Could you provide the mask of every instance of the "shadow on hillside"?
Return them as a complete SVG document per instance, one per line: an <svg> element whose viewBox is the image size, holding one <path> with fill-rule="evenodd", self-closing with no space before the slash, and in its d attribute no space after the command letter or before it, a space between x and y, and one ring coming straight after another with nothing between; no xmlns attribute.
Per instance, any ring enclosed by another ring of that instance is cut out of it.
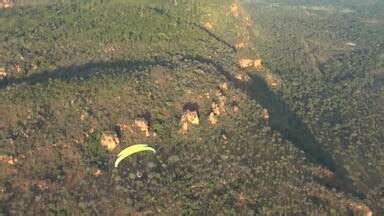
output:
<svg viewBox="0 0 384 216"><path fill-rule="evenodd" d="M252 76L252 84L246 87L236 81L226 69L223 65L211 59L200 56L184 56L184 60L195 60L205 64L211 65L215 67L217 72L224 76L238 87L247 91L250 96L258 101L261 105L269 110L271 117L270 125L273 129L278 131L282 134L284 138L288 140L300 149L304 151L307 156L315 162L321 163L324 166L333 171L336 171L336 164L332 159L331 155L322 149L307 127L294 112L291 111L286 103L282 100L270 89L262 78L256 75ZM85 79L97 74L120 73L130 73L133 71L140 71L155 65L171 66L171 62L158 59L152 60L143 60L139 61L133 60L122 60L111 62L92 62L79 65L75 65L56 69L52 71L47 71L20 78L10 78L0 81L0 90L10 85L25 84L33 85L39 83L45 83L52 79L68 80Z"/></svg>
<svg viewBox="0 0 384 216"><path fill-rule="evenodd" d="M279 131L286 140L288 140L301 150L304 151L308 158L326 167L332 171L336 171L336 164L331 155L323 149L312 134L309 129L293 111L289 107L283 100L272 91L269 88L264 79L254 74L251 78L252 82L250 86L250 94L264 107L270 112L270 125L272 129Z"/></svg>
<svg viewBox="0 0 384 216"><path fill-rule="evenodd" d="M272 91L262 77L258 75L251 75L251 80L249 84L245 84L242 82L235 79L234 78L229 71L227 71L223 65L209 58L201 56L185 56L185 59L190 59L214 66L219 73L223 75L237 87L247 92L250 97L254 99L270 112L270 127L274 130L279 132L283 137L285 139L304 152L306 158L315 163L320 164L337 174L338 180L327 186L339 189L352 194L361 198L364 198L364 194L359 191L348 177L347 171L335 161L330 153L326 151L316 139L307 126L294 111L292 111L282 98Z"/></svg>
<svg viewBox="0 0 384 216"><path fill-rule="evenodd" d="M228 71L226 71L224 66L214 61L214 60L199 56L187 56L186 59L191 59L199 61L203 63L213 65L216 69L218 71L234 84L235 86L244 90L254 99L269 111L271 117L270 120L270 124L271 128L281 133L284 138L306 153L307 158L326 167L332 171L337 171L337 166L331 155L323 149L313 136L309 129L293 111L289 107L283 100L272 91L271 91L263 78L257 75L252 75L250 84L246 86L232 77Z"/></svg>
<svg viewBox="0 0 384 216"><path fill-rule="evenodd" d="M257 101L270 112L270 124L271 128L281 133L284 138L303 151L308 159L320 164L335 172L342 182L342 183L333 186L335 187L362 197L362 194L356 191L353 186L352 181L347 178L347 172L335 162L330 154L322 148L308 128L280 97L270 90L264 79L256 75L251 76L251 84L247 85L234 79L230 72L225 69L224 65L209 58L201 56L195 56L185 55L181 60L191 60L214 66L218 74L223 75L238 88L247 92L249 96ZM175 62L159 59L152 60L143 60L139 61L133 60L123 60L111 62L92 62L84 64L65 67L54 70L32 75L22 78L10 78L0 81L0 89L4 89L8 86L26 83L32 85L40 83L46 83L52 79L67 80L86 79L94 75L111 73L115 74L130 73L137 71L142 71L156 65L160 65L168 67L172 67Z"/></svg>
<svg viewBox="0 0 384 216"><path fill-rule="evenodd" d="M79 65L74 65L63 67L50 71L45 71L41 73L37 73L24 77L20 78L10 77L0 81L0 89L4 89L8 86L22 84L27 84L32 85L40 83L45 83L52 79L67 80L86 79L94 75L111 73L115 74L130 73L136 71L141 71L155 65L168 66L173 65L170 61L159 59L155 59L151 60L121 60L110 62L105 62L101 61L97 62L91 62Z"/></svg>
<svg viewBox="0 0 384 216"><path fill-rule="evenodd" d="M296 113L292 111L289 107L276 93L271 90L263 78L257 75L251 75L251 83L248 91L250 95L260 103L263 107L267 108L270 114L270 127L274 130L279 131L283 137L305 153L306 157L314 163L318 163L332 171L338 176L339 180L330 186L338 188L362 198L364 195L355 188L352 181L348 178L348 174L346 170L335 162L330 153L326 151L316 139L307 126Z"/></svg>
<svg viewBox="0 0 384 216"><path fill-rule="evenodd" d="M319 163L331 170L336 172L336 164L329 153L322 149L321 145L316 140L308 128L280 97L270 90L266 82L262 77L255 75L251 75L251 83L246 86L232 77L228 71L226 71L224 66L210 59L200 56L186 56L185 59L191 59L199 61L203 63L213 65L216 69L218 71L234 84L235 86L244 90L254 99L258 102L270 112L270 124L271 128L281 133L284 138L292 143L301 150L304 151L308 158L314 162Z"/></svg>

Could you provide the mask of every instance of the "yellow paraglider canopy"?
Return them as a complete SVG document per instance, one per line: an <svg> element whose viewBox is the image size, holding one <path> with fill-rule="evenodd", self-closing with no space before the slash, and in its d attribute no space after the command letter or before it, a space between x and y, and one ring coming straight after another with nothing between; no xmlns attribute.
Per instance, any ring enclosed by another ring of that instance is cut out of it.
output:
<svg viewBox="0 0 384 216"><path fill-rule="evenodd" d="M154 149L146 144L136 144L131 146L130 146L121 151L118 155L118 157L116 161L115 162L115 167L117 168L120 162L127 157L133 154L143 151L151 151L155 153L156 153L155 149Z"/></svg>

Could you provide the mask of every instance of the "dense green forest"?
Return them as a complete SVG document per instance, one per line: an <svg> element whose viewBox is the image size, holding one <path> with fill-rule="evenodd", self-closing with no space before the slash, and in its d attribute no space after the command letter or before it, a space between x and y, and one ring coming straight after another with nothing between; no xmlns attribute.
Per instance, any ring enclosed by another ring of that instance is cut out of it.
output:
<svg viewBox="0 0 384 216"><path fill-rule="evenodd" d="M384 132L384 95L383 80L384 28L382 14L384 8L381 1L348 2L338 1L321 2L295 1L288 3L284 1L281 6L277 7L249 3L249 11L252 15L255 22L255 31L260 31L259 36L254 38L257 49L270 68L281 76L284 81L284 85L279 94L294 112L299 115L308 126L318 141L345 170L347 176L353 181L354 187L359 189L360 196L368 200L374 206L381 209L383 205L383 200L384 154L383 150ZM327 4L332 6L350 8L347 13L345 10L319 9L313 6ZM301 5L305 2L305 7L290 7L294 5Z"/></svg>
<svg viewBox="0 0 384 216"><path fill-rule="evenodd" d="M158 0L89 0L85 1L20 1L10 8L0 8L0 170L0 215L34 214L39 215L311 215L379 215L384 214L384 126L384 22L382 13L384 6L381 1L293 1L180 0L176 1ZM157 153L139 153L124 160L117 169L113 165L119 151L136 143L148 143Z"/></svg>

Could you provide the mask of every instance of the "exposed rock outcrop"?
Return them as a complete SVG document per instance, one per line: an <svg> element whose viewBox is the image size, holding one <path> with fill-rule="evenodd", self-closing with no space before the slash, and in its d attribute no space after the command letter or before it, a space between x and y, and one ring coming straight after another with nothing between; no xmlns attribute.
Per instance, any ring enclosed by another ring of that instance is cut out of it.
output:
<svg viewBox="0 0 384 216"><path fill-rule="evenodd" d="M243 68L247 68L252 67L253 63L253 60L251 59L240 59L239 62L240 67Z"/></svg>
<svg viewBox="0 0 384 216"><path fill-rule="evenodd" d="M269 111L267 109L263 109L262 113L262 117L264 121L265 124L268 125L269 125L270 119Z"/></svg>
<svg viewBox="0 0 384 216"><path fill-rule="evenodd" d="M371 209L366 205L362 203L350 203L349 206L352 210L354 213L354 215L363 216L373 216L373 213Z"/></svg>
<svg viewBox="0 0 384 216"><path fill-rule="evenodd" d="M115 46L108 44L110 45L107 45L105 46L103 51L104 51L105 54L111 54L115 53L117 49L116 48Z"/></svg>
<svg viewBox="0 0 384 216"><path fill-rule="evenodd" d="M209 115L208 120L211 125L216 125L218 120L218 117L223 113L226 111L225 105L227 100L227 98L224 94L229 88L229 86L227 82L223 82L219 84L219 88L215 93L215 99L212 103L211 106L211 110Z"/></svg>
<svg viewBox="0 0 384 216"><path fill-rule="evenodd" d="M249 81L250 79L250 77L248 75L244 74L236 74L235 77L236 80L239 81Z"/></svg>
<svg viewBox="0 0 384 216"><path fill-rule="evenodd" d="M220 90L223 91L223 92L228 90L229 88L228 82L221 82L219 85Z"/></svg>
<svg viewBox="0 0 384 216"><path fill-rule="evenodd" d="M217 116L221 114L221 110L219 105L217 103L213 102L211 106L211 113L212 113Z"/></svg>
<svg viewBox="0 0 384 216"><path fill-rule="evenodd" d="M17 158L13 157L14 156L0 155L0 162L5 163L9 165L13 165L17 162Z"/></svg>
<svg viewBox="0 0 384 216"><path fill-rule="evenodd" d="M253 65L256 69L260 69L262 66L262 60L260 59L255 59L253 63Z"/></svg>
<svg viewBox="0 0 384 216"><path fill-rule="evenodd" d="M217 115L213 112L212 111L209 115L208 120L211 125L216 125L217 123Z"/></svg>
<svg viewBox="0 0 384 216"><path fill-rule="evenodd" d="M220 115L223 110L223 108L220 108L220 105L214 102L213 102L211 106L211 111L209 115L208 120L211 125L216 125L217 123L217 119L219 115Z"/></svg>
<svg viewBox="0 0 384 216"><path fill-rule="evenodd" d="M247 46L247 44L243 42L238 42L240 43L235 44L235 48L238 49L246 48Z"/></svg>
<svg viewBox="0 0 384 216"><path fill-rule="evenodd" d="M184 134L188 131L191 125L199 125L199 119L197 111L193 111L187 110L182 114L180 121L180 123L181 129L180 127L180 132Z"/></svg>
<svg viewBox="0 0 384 216"><path fill-rule="evenodd" d="M214 30L214 24L211 22L205 22L204 24L203 22L203 27L209 30Z"/></svg>
<svg viewBox="0 0 384 216"><path fill-rule="evenodd" d="M260 69L262 67L262 63L261 59L240 59L239 62L240 67L243 68L248 68L253 67L257 69Z"/></svg>
<svg viewBox="0 0 384 216"><path fill-rule="evenodd" d="M280 84L281 86L281 81L278 76L272 73L273 72L268 72L264 77L265 80L269 87L273 89L279 88Z"/></svg>
<svg viewBox="0 0 384 216"><path fill-rule="evenodd" d="M237 101L235 100L233 100L231 104L232 110L234 112L238 112L239 110L239 106Z"/></svg>
<svg viewBox="0 0 384 216"><path fill-rule="evenodd" d="M6 69L1 67L0 68L0 80L1 80L7 77Z"/></svg>
<svg viewBox="0 0 384 216"><path fill-rule="evenodd" d="M150 135L150 125L149 120L146 120L146 118L138 118L128 123L120 123L116 125L116 129L119 137L120 137L125 133L130 133L130 135L141 136L144 134L147 137L151 136Z"/></svg>
<svg viewBox="0 0 384 216"><path fill-rule="evenodd" d="M102 147L103 147L109 151L113 151L116 148L120 141L119 140L117 136L110 132L103 132L101 138L101 143Z"/></svg>
<svg viewBox="0 0 384 216"><path fill-rule="evenodd" d="M0 0L0 8L13 8L15 5L15 0Z"/></svg>
<svg viewBox="0 0 384 216"><path fill-rule="evenodd" d="M93 176L98 177L103 175L103 172L99 169L97 169L94 173L93 171Z"/></svg>
<svg viewBox="0 0 384 216"><path fill-rule="evenodd" d="M139 118L141 119L136 119L134 122L134 124L140 131L144 133L146 137L149 137L150 136L149 129L149 123L143 118Z"/></svg>
<svg viewBox="0 0 384 216"><path fill-rule="evenodd" d="M239 5L237 3L233 3L231 6L230 11L230 15L234 17L238 17L239 15Z"/></svg>

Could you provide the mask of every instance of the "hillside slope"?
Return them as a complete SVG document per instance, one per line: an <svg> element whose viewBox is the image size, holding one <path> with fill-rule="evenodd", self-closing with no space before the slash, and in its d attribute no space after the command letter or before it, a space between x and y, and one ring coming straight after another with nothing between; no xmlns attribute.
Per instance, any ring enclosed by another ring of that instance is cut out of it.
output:
<svg viewBox="0 0 384 216"><path fill-rule="evenodd" d="M329 153L336 163L338 168L349 181L357 196L366 201L375 211L376 215L382 215L384 210L383 188L384 170L383 162L384 120L384 87L382 78L384 74L383 65L383 38L384 32L383 17L375 13L384 9L381 1L367 1L363 2L349 1L273 1L277 6L270 7L271 0L257 3L249 3L246 7L251 14L254 21L253 28L261 33L253 41L258 52L268 66L279 75L284 84L277 94L308 127L321 147Z"/></svg>
<svg viewBox="0 0 384 216"><path fill-rule="evenodd" d="M308 128L276 92L282 87L282 79L265 65L258 54L251 39L257 35L250 18L237 1L224 0L198 1L178 1L177 6L159 1L112 1L107 2L89 1L82 3L65 3L0 9L0 68L3 76L0 85L0 214L87 214L116 215L139 214L159 215L190 214L194 215L229 214L272 215L278 214L299 215L314 215L347 214L368 215L372 212L358 196L347 178L325 150L318 144ZM157 150L156 154L137 154L123 161L118 169L112 167L118 151L135 143L147 143Z"/></svg>

